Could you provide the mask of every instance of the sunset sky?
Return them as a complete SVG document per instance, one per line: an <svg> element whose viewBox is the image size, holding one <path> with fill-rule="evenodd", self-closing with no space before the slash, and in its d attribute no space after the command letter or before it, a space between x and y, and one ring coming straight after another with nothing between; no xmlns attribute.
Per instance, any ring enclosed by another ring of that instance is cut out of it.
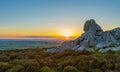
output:
<svg viewBox="0 0 120 72"><path fill-rule="evenodd" d="M116 27L120 27L120 0L0 0L0 37L20 36L58 36L56 37L63 36L72 36L76 37L83 33L83 26L85 21L92 18L93 19L95 19L98 24L105 30L109 30Z"/></svg>

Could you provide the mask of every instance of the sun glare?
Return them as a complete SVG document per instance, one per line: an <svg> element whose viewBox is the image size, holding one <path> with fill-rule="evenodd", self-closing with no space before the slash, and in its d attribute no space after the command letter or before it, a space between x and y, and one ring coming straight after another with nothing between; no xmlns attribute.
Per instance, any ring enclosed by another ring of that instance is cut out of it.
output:
<svg viewBox="0 0 120 72"><path fill-rule="evenodd" d="M67 32L63 33L63 34L65 38L69 38L71 34Z"/></svg>
<svg viewBox="0 0 120 72"><path fill-rule="evenodd" d="M64 30L60 33L66 38L68 38L73 34L71 30Z"/></svg>

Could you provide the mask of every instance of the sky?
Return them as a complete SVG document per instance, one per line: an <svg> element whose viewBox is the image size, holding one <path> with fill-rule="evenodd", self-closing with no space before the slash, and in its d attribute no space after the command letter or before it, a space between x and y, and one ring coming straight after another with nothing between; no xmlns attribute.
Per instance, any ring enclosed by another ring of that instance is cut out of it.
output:
<svg viewBox="0 0 120 72"><path fill-rule="evenodd" d="M120 0L0 0L0 37L23 36L54 36L58 37L63 36L67 37L70 36L76 37L80 35L84 32L83 29L84 24L86 20L93 19L95 19L98 24L105 30L109 30L114 28L116 27L120 27Z"/></svg>

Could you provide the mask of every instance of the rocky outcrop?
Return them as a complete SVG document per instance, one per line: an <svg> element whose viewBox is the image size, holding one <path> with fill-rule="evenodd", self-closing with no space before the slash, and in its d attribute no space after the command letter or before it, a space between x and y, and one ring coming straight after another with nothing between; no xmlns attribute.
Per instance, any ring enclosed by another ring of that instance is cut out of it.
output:
<svg viewBox="0 0 120 72"><path fill-rule="evenodd" d="M83 49L87 50L90 50L92 48L100 48L102 49L118 46L120 45L120 27L114 29L109 31L105 31L105 33L100 26L96 23L94 19L90 19L92 20L87 20L84 25L84 32L81 36L76 39L72 41L63 42L60 47L54 48L53 47L52 51L62 51L66 49L81 50L85 50Z"/></svg>

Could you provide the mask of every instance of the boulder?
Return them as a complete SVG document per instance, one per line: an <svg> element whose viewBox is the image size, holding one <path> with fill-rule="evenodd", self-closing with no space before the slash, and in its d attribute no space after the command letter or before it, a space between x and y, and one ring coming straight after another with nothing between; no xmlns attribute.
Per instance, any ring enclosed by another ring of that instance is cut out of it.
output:
<svg viewBox="0 0 120 72"><path fill-rule="evenodd" d="M111 35L113 35L113 36L116 40L120 40L120 27L119 27L117 28L116 28L110 31Z"/></svg>
<svg viewBox="0 0 120 72"><path fill-rule="evenodd" d="M120 46L116 46L118 47L107 48L103 49L100 49L100 52L104 52L111 51L115 51L120 50Z"/></svg>
<svg viewBox="0 0 120 72"><path fill-rule="evenodd" d="M83 49L87 50L90 50L92 48L96 48L94 47L103 49L108 48L109 48L110 44L113 43L117 46L118 45L120 45L120 27L107 31L103 31L101 27L96 23L94 19L89 19L91 20L87 20L84 25L84 29L83 27L84 32L81 36L74 40L70 41L63 42L60 47L55 48L55 50L53 47L54 50L59 51L64 51L66 49L81 50L85 50Z"/></svg>
<svg viewBox="0 0 120 72"><path fill-rule="evenodd" d="M97 48L107 48L111 45L110 44L109 42L101 42L97 44L96 47Z"/></svg>

